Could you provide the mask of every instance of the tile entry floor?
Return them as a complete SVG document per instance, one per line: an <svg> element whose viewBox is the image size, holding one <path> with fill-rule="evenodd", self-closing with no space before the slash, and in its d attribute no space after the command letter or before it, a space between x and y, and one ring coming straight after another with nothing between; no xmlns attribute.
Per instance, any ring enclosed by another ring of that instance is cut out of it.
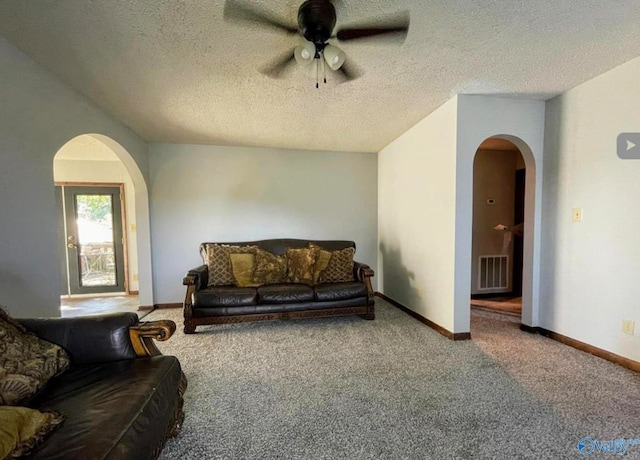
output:
<svg viewBox="0 0 640 460"><path fill-rule="evenodd" d="M78 297L61 296L61 317L71 317L119 312L136 312L140 318L147 314L147 311L138 312L139 303L139 299L138 295L126 295L122 294L113 296Z"/></svg>

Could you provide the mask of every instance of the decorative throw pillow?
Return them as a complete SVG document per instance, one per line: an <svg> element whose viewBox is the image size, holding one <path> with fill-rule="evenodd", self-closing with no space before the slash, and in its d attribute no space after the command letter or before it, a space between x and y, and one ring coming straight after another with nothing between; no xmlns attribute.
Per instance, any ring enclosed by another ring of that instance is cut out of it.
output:
<svg viewBox="0 0 640 460"><path fill-rule="evenodd" d="M313 284L313 278L316 255L316 251L309 248L303 248L301 249L287 249L286 254L288 278L290 282L296 283Z"/></svg>
<svg viewBox="0 0 640 460"><path fill-rule="evenodd" d="M230 258L231 264L236 286L241 287L246 287L257 286L257 284L253 283L253 279L255 259L255 255L250 253L239 253L241 254L231 253Z"/></svg>
<svg viewBox="0 0 640 460"><path fill-rule="evenodd" d="M263 285L284 283L288 281L287 276L287 260L285 256L278 256L261 249L257 249L255 259L255 269L253 278L253 282L257 285Z"/></svg>
<svg viewBox="0 0 640 460"><path fill-rule="evenodd" d="M318 284L321 274L327 267L330 261L331 257L331 252L326 250L319 246L314 243L309 243L309 248L315 250L316 254L316 261L314 266L314 270L313 283Z"/></svg>
<svg viewBox="0 0 640 460"><path fill-rule="evenodd" d="M61 414L55 411L50 411L42 412L32 409L24 407L0 406L0 458L4 459L15 458L26 455L50 433L54 430L63 422L64 418Z"/></svg>
<svg viewBox="0 0 640 460"><path fill-rule="evenodd" d="M206 244L206 263L208 267L209 279L208 286L218 286L231 285L235 284L231 263L229 255L233 253L237 254L246 253L256 254L257 246L239 246L223 244Z"/></svg>
<svg viewBox="0 0 640 460"><path fill-rule="evenodd" d="M17 405L33 397L46 383L49 379L62 373L68 367L70 362L67 353L60 347L39 338L35 335L27 331L8 316L9 315L0 307L0 405Z"/></svg>
<svg viewBox="0 0 640 460"><path fill-rule="evenodd" d="M349 282L354 281L353 269L354 265L353 256L354 258L355 248L344 248L346 249L331 252L331 257L327 267L320 275L319 282L324 283Z"/></svg>

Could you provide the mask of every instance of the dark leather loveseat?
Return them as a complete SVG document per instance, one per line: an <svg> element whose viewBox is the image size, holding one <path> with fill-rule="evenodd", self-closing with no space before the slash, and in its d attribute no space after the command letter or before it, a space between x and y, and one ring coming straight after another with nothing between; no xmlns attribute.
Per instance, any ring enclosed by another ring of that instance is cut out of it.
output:
<svg viewBox="0 0 640 460"><path fill-rule="evenodd" d="M61 375L51 380L29 405L37 410L56 410L65 416L64 422L28 457L33 460L48 459L129 459L133 460L154 459L158 457L167 438L178 435L183 419L183 396L187 382L176 357L161 355L152 340L167 340L176 329L173 321L139 322L136 313L120 313L116 314L71 318L19 319L21 324L36 335L65 349L71 358L71 367Z"/></svg>
<svg viewBox="0 0 640 460"><path fill-rule="evenodd" d="M187 288L184 304L184 333L194 333L197 325L221 324L252 321L347 315L357 314L368 320L375 320L374 293L371 283L374 272L369 266L362 263L353 262L353 281L349 282L319 284L311 286L306 284L288 283L266 285L254 287L218 286L208 286L209 271L206 264L188 271L182 282ZM316 241L293 239L271 239L259 241L223 244L238 246L254 246L279 256L284 255L288 249L298 249L307 248L312 242L328 251L338 251L347 248L355 248L354 241ZM208 244L221 244L219 243L202 243L200 247L201 255Z"/></svg>

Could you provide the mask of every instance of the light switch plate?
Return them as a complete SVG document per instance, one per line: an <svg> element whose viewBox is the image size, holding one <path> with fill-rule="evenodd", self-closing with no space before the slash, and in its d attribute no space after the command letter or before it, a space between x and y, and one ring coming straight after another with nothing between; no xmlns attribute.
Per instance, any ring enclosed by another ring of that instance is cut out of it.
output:
<svg viewBox="0 0 640 460"><path fill-rule="evenodd" d="M572 213L572 218L573 222L581 222L582 220L582 208L573 208Z"/></svg>
<svg viewBox="0 0 640 460"><path fill-rule="evenodd" d="M634 321L630 320L624 319L622 323L622 332L626 334L633 335L634 333Z"/></svg>

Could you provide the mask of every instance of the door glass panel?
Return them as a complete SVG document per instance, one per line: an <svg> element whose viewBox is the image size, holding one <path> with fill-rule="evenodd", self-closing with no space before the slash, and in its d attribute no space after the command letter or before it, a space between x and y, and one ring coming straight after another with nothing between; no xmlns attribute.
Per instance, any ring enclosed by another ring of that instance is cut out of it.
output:
<svg viewBox="0 0 640 460"><path fill-rule="evenodd" d="M106 194L76 194L76 201L78 244L78 253L80 269L80 286L113 286L117 285L116 276L115 251L114 240L112 195Z"/></svg>

